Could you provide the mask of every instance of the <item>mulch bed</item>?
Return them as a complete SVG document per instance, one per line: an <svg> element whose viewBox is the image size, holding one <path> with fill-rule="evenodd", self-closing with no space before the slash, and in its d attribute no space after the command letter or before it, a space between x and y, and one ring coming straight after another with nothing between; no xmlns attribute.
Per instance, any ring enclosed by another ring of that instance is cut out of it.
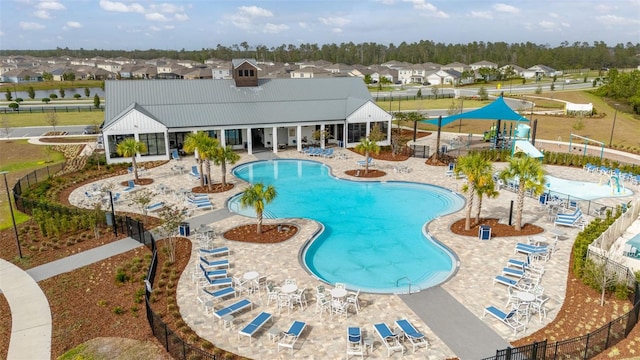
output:
<svg viewBox="0 0 640 360"><path fill-rule="evenodd" d="M192 188L192 192L197 193L203 193L205 194L210 193L219 193L228 191L234 188L234 184L227 183L224 187L221 183L215 183L213 184L212 185L212 189L210 192L208 186L200 186Z"/></svg>
<svg viewBox="0 0 640 360"><path fill-rule="evenodd" d="M151 184L155 181L153 179L149 178L138 178L140 179L136 180L133 179L121 182L120 185L127 187L128 186L128 182L132 180L134 183L134 184L142 186Z"/></svg>
<svg viewBox="0 0 640 360"><path fill-rule="evenodd" d="M386 175L386 172L379 170L375 169L371 169L367 172L366 173L364 169L358 169L354 170L349 170L345 171L345 174L350 176L362 178L374 178L381 177Z"/></svg>
<svg viewBox="0 0 640 360"><path fill-rule="evenodd" d="M500 219L490 218L481 218L479 223L475 223L475 219L471 218L471 226L470 230L465 230L465 224L466 218L461 219L456 221L451 225L450 230L454 233L460 235L477 237L478 235L479 227L484 225L491 227L491 236L494 237L523 236L539 234L544 232L544 229L535 225L527 223L524 224L521 231L516 231L514 227L504 223L500 223Z"/></svg>
<svg viewBox="0 0 640 360"><path fill-rule="evenodd" d="M275 224L262 225L261 234L257 234L257 224L250 224L236 227L224 233L224 238L235 241L255 243L278 243L290 239L298 233L298 228L292 225L286 224L279 225ZM278 226L281 226L280 231L278 231Z"/></svg>

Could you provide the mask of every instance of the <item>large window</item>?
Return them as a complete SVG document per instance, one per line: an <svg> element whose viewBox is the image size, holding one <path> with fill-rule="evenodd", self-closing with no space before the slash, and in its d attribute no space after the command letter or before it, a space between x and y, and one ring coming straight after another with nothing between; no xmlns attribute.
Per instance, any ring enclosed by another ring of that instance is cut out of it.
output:
<svg viewBox="0 0 640 360"><path fill-rule="evenodd" d="M225 141L226 145L241 145L243 144L242 135L242 131L238 129L233 129L231 130L225 130Z"/></svg>
<svg viewBox="0 0 640 360"><path fill-rule="evenodd" d="M353 123L348 125L347 138L347 142L351 143L355 143L360 142L361 139L366 137L366 123Z"/></svg>
<svg viewBox="0 0 640 360"><path fill-rule="evenodd" d="M124 134L122 135L109 135L107 138L109 148L110 152L110 158L118 158L122 157L117 152L117 145L122 141L128 138L132 138L135 136L132 134Z"/></svg>
<svg viewBox="0 0 640 360"><path fill-rule="evenodd" d="M165 145L165 140L164 133L151 133L147 134L139 134L139 141L145 143L147 147L147 153L140 155L145 156L151 156L166 155L167 153Z"/></svg>
<svg viewBox="0 0 640 360"><path fill-rule="evenodd" d="M370 131L377 127L382 134L383 135L381 139L379 140L385 140L387 139L388 127L388 122L371 122L370 125Z"/></svg>

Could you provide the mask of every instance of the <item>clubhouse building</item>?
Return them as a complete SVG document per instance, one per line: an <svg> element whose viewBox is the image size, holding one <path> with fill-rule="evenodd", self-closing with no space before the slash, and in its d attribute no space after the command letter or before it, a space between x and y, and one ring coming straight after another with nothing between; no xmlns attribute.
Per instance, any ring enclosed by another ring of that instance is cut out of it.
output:
<svg viewBox="0 0 640 360"><path fill-rule="evenodd" d="M169 160L173 150L181 150L187 134L205 130L210 136L218 139L223 146L230 145L239 150L244 149L250 154L261 151L272 151L276 153L292 147L300 151L305 145L353 147L376 126L386 135L379 145L389 145L392 115L376 105L361 78L349 77L299 79L258 79L258 65L252 59L234 59L232 63L232 80L183 80L105 81L105 118L102 128L107 163L128 162L131 158L124 158L116 153L117 143L131 136L147 145L147 153L138 154L139 161ZM328 134L328 139L314 139L314 134Z"/></svg>

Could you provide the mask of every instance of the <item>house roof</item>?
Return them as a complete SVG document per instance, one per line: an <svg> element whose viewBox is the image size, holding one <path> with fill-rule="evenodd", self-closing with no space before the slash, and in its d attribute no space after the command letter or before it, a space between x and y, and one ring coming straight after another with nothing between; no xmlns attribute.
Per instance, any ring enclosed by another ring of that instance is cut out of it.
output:
<svg viewBox="0 0 640 360"><path fill-rule="evenodd" d="M105 128L115 122L122 116L124 111L135 103L137 109L143 109L155 119L169 128L202 127L303 122L330 120L343 120L360 107L373 98L360 78L341 78L297 79L259 79L258 87L236 87L234 80L193 80L187 81L165 80L143 81L106 81L105 86L106 103L105 112Z"/></svg>
<svg viewBox="0 0 640 360"><path fill-rule="evenodd" d="M458 119L484 120L497 120L516 121L529 122L529 120L511 109L505 102L503 97L499 97L493 102L481 108L463 113L442 118L441 122L441 126L444 126ZM433 119L429 120L423 120L423 122L431 124L438 125L438 119Z"/></svg>

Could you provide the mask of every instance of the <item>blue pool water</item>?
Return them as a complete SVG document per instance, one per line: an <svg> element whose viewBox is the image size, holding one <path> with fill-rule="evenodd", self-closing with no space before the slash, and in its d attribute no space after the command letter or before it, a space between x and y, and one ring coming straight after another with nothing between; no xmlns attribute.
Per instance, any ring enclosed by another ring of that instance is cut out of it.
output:
<svg viewBox="0 0 640 360"><path fill-rule="evenodd" d="M330 175L330 168L323 164L311 161L297 160L278 160L251 163L238 166L233 171L234 175L252 183L261 182L274 185L278 194L275 200L266 207L265 216L281 218L301 217L317 220L325 226L324 232L304 249L302 257L306 266L315 276L329 283L342 282L350 288L369 292L386 293L408 292L410 282L412 292L442 283L452 275L457 266L455 256L450 251L423 232L425 223L440 216L459 210L464 206L464 198L446 189L430 185L405 182L360 182L338 179ZM229 210L249 216L255 216L253 209L239 207L239 195L228 201Z"/></svg>
<svg viewBox="0 0 640 360"><path fill-rule="evenodd" d="M568 195L572 197L587 200L591 200L608 197L616 197L629 196L633 195L633 192L625 187L623 182L621 186L614 182L613 186L609 185L609 178L603 179L601 183L595 183L591 182L567 180L548 175L546 176L548 184L547 187L550 191L552 195L557 195L561 197Z"/></svg>

